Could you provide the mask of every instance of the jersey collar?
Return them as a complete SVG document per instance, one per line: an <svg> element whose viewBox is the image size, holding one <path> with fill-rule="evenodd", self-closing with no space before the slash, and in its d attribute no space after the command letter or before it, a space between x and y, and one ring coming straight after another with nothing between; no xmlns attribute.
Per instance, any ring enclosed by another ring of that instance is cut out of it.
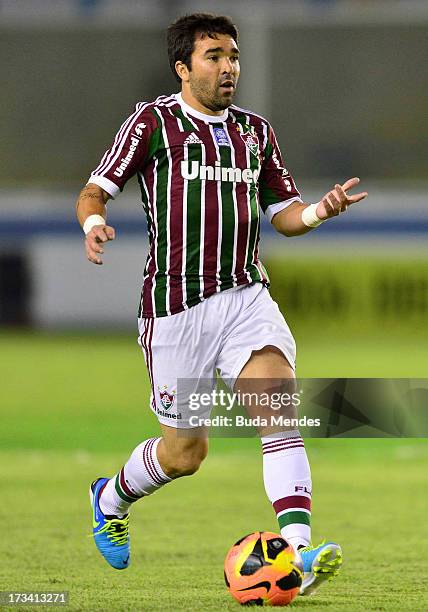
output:
<svg viewBox="0 0 428 612"><path fill-rule="evenodd" d="M184 111L188 114L202 121L210 123L219 123L226 121L228 117L228 108L220 115L215 116L202 113L196 110L185 102L182 97L180 92L174 95L178 102Z"/></svg>

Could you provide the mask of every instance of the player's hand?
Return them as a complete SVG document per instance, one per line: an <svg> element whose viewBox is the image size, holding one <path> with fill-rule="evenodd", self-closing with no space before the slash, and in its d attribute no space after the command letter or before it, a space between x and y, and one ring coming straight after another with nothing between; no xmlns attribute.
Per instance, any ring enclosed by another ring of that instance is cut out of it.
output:
<svg viewBox="0 0 428 612"><path fill-rule="evenodd" d="M85 241L85 247L88 260L97 265L102 265L103 263L100 257L104 252L103 244L107 242L115 239L115 231L113 227L105 225L96 225L87 233Z"/></svg>
<svg viewBox="0 0 428 612"><path fill-rule="evenodd" d="M347 180L343 185L336 184L333 190L328 192L321 200L316 210L316 215L323 220L339 215L341 212L345 212L349 206L366 198L368 194L367 192L363 192L350 196L347 192L351 189L359 184L360 179L356 177Z"/></svg>

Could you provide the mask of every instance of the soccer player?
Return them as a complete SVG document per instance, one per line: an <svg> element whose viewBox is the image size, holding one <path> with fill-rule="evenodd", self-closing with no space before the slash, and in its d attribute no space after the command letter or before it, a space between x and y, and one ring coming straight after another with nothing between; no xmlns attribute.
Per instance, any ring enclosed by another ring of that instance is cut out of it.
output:
<svg viewBox="0 0 428 612"><path fill-rule="evenodd" d="M93 535L99 551L113 568L122 569L130 565L129 512L132 503L147 497L174 479L195 473L208 452L206 427L192 427L188 402L177 391L178 379L215 379L216 369L235 391L244 388L247 380L293 379L295 375L295 341L268 289L268 275L258 256L260 210L265 214L278 232L286 236L299 236L347 210L348 206L367 197L365 192L350 196L349 191L359 183L358 177L336 185L316 204L304 204L289 171L285 168L272 126L263 117L232 104L240 72L237 28L228 17L194 13L180 18L168 28L168 50L170 66L181 87L180 93L161 96L151 102L140 102L119 129L113 143L91 175L78 200L77 214L86 236L86 253L89 261L101 266L105 243L115 239L115 229L106 223L106 202L117 197L132 176L137 175L148 225L149 247L139 309L139 341L145 357L151 384L151 407L160 422L161 436L142 441L133 451L125 464L112 478L99 478L91 484L90 494L93 511ZM329 542L313 548L310 537L311 475L304 444L298 429L276 431L260 428L265 490L277 516L281 533L301 555L304 571L301 594L313 593L323 581L336 575L342 560L340 545Z"/></svg>

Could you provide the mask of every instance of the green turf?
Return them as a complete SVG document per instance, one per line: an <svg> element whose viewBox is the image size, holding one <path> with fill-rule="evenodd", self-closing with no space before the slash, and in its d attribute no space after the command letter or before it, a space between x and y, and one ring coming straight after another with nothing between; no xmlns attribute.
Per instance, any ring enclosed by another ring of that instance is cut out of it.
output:
<svg viewBox="0 0 428 612"><path fill-rule="evenodd" d="M1 470L2 560L0 567L0 590L22 589L29 590L70 590L70 610L239 610L224 589L221 566L228 547L239 537L256 529L277 530L276 520L263 490L260 453L257 440L212 440L212 452L197 475L173 483L136 507L132 517L133 563L127 572L117 573L106 565L87 536L90 528L87 493L88 483L97 475L113 474L135 444L156 431L156 422L147 410L147 380L142 357L133 337L20 334L3 334L0 341L5 359L2 367L0 451ZM426 586L426 560L421 542L427 541L425 480L428 467L428 446L425 440L307 440L314 481L313 539L334 538L344 546L345 565L339 578L313 598L296 600L295 607L330 610L428 610ZM424 376L427 352L422 342L404 337L371 342L367 351L368 337L340 338L304 335L299 338L299 373L303 376Z"/></svg>
<svg viewBox="0 0 428 612"><path fill-rule="evenodd" d="M2 367L0 448L83 449L105 451L129 449L143 438L157 432L157 421L148 409L148 381L143 357L133 335L23 334L1 334L0 341L5 358ZM301 377L427 377L428 346L422 337L397 334L384 337L375 334L337 337L327 334L303 333L297 325L296 335L298 343L297 372Z"/></svg>
<svg viewBox="0 0 428 612"><path fill-rule="evenodd" d="M124 457L115 454L48 451L21 452L8 450L1 453L2 469L3 551L0 580L3 589L66 590L70 592L72 610L205 610L238 609L224 589L222 574L223 558L229 546L239 537L256 529L277 530L275 518L263 491L259 453L255 445L254 451L213 454L197 475L173 483L135 508L132 519L133 562L129 570L120 573L110 569L98 555L94 545L86 535L89 530L87 487L92 476L112 472ZM421 577L427 564L420 546L428 537L425 499L421 486L428 469L428 449L426 444L383 440L359 447L353 440L319 441L310 451L314 483L314 540L329 536L343 544L345 564L341 575L311 599L298 599L295 605L300 608L338 610L427 610L428 596Z"/></svg>

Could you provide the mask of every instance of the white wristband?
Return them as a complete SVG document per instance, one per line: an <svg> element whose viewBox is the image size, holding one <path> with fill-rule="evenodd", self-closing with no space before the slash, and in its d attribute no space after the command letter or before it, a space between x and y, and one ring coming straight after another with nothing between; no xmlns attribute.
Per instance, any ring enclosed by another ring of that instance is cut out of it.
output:
<svg viewBox="0 0 428 612"><path fill-rule="evenodd" d="M106 225L106 220L100 215L94 214L87 217L83 225L83 230L85 234L88 234L94 226L99 225Z"/></svg>
<svg viewBox="0 0 428 612"><path fill-rule="evenodd" d="M318 203L310 205L303 210L302 215L302 222L307 226L313 228L318 226L324 222L324 220L322 220L317 216L316 212L319 202Z"/></svg>

